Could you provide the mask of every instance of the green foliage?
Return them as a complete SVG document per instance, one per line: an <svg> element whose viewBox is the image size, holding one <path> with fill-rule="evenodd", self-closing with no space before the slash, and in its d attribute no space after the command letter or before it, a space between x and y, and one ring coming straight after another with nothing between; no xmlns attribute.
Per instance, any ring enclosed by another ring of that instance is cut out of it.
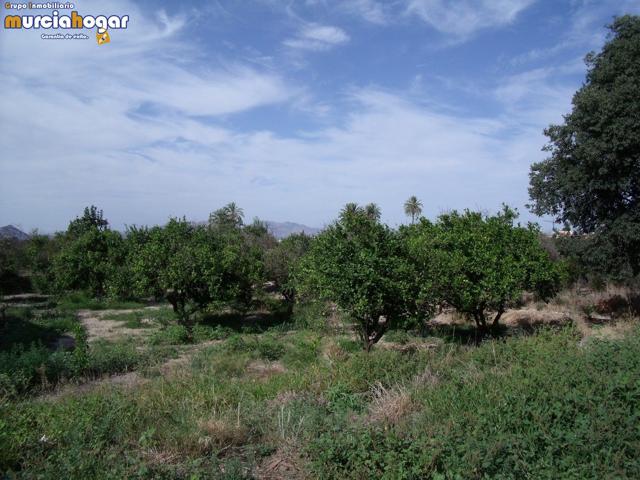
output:
<svg viewBox="0 0 640 480"><path fill-rule="evenodd" d="M143 358L132 343L96 343L89 347L84 329L75 317L55 312L36 314L21 308L19 317L12 311L0 341L0 398L11 398L34 391L47 390L61 382L98 377L103 375L127 371L140 364ZM62 337L72 341L70 345L56 348L56 341Z"/></svg>
<svg viewBox="0 0 640 480"><path fill-rule="evenodd" d="M334 302L357 323L363 346L367 351L380 339L388 327L407 316L408 299L412 296L413 278L406 273L410 270L401 241L397 234L355 204L346 206L339 220L328 227L314 239L309 253L302 262L299 277L304 289L324 299Z"/></svg>
<svg viewBox="0 0 640 480"><path fill-rule="evenodd" d="M553 125L544 131L550 142L545 148L551 155L547 160L532 165L529 190L534 213L554 215L559 221L570 223L581 234L595 233L597 240L588 242L589 255L573 257L579 261L592 260L590 267L597 265L597 271L628 279L640 274L640 140L638 134L640 127L640 17L628 15L616 18L610 27L611 35L601 52L587 55L586 60L588 71L585 83L573 97L573 109L562 125ZM607 258L605 262L596 262L594 257Z"/></svg>
<svg viewBox="0 0 640 480"><path fill-rule="evenodd" d="M56 292L64 292L78 290L85 291L95 297L103 297L107 292L109 280L119 273L119 267L123 264L125 255L124 242L120 234L109 229L107 220L103 218L102 213L93 206L85 208L84 215L70 222L68 229L62 240L61 250L54 259L52 267Z"/></svg>
<svg viewBox="0 0 640 480"><path fill-rule="evenodd" d="M322 426L322 433L313 437L308 447L313 476L320 478L386 478L390 479L447 478L573 478L577 479L634 478L640 474L636 404L640 396L640 383L636 382L640 369L640 337L637 332L623 343L599 342L584 350L577 346L573 332L567 331L561 333L543 332L537 336L487 344L469 355L464 363L449 369L440 386L425 385L417 394L423 410L409 423L388 429L376 424L353 424L340 429L330 422Z"/></svg>
<svg viewBox="0 0 640 480"><path fill-rule="evenodd" d="M285 347L279 342L274 338L266 337L257 342L257 353L260 358L267 360L274 361L280 359L285 353Z"/></svg>
<svg viewBox="0 0 640 480"><path fill-rule="evenodd" d="M473 318L479 328L487 328L487 312L495 312L492 325L496 326L502 313L519 299L524 291L534 292L544 300L555 294L560 282L560 268L550 260L547 252L540 244L538 227L530 224L526 227L513 225L517 214L506 206L499 215L484 217L479 213L467 211L461 214L454 212L440 216L435 225L423 219L420 223L404 230L410 250L420 272L421 296L426 292L434 294L439 301L452 306Z"/></svg>
<svg viewBox="0 0 640 480"><path fill-rule="evenodd" d="M335 356L327 363L325 336L303 331L280 337L271 334L235 336L198 352L182 376L152 377L130 389L114 386L60 396L53 401L25 398L0 402L0 471L14 473L20 478L63 476L69 478L219 478L219 471L251 475L255 467L281 448L299 454L296 466L312 478L386 478L390 479L511 478L636 478L640 473L637 403L640 399L640 331L634 331L624 340L613 342L592 341L579 346L575 330L542 330L532 336L489 341L477 348L455 346L427 351L400 352L380 348L365 354L354 341L352 352ZM134 361L135 343L91 344L90 355L105 357L89 361L104 371L138 368L146 362L142 357ZM248 368L254 358L263 358L258 345L264 342L269 353L278 345L285 350L280 359L287 369L257 373ZM407 396L409 404L372 394L373 384ZM401 413L394 422L381 422L375 412ZM171 452L171 463L157 456L157 452Z"/></svg>
<svg viewBox="0 0 640 480"><path fill-rule="evenodd" d="M0 238L0 297L4 294L22 293L30 290L31 286L30 281L21 274L27 264L25 246L26 242L17 240L10 238Z"/></svg>
<svg viewBox="0 0 640 480"><path fill-rule="evenodd" d="M34 232L26 243L26 252L28 269L31 274L31 281L33 286L38 292L45 293L53 293L55 290L55 273L53 269L54 258L58 255L64 238L64 234L57 234L51 237Z"/></svg>
<svg viewBox="0 0 640 480"><path fill-rule="evenodd" d="M178 345L188 343L193 339L193 332L190 333L184 325L170 325L165 328L154 332L150 339L150 343L153 345Z"/></svg>
<svg viewBox="0 0 640 480"><path fill-rule="evenodd" d="M244 212L235 202L232 202L210 214L209 221L209 226L213 228L226 230L227 229L233 230L238 229L243 226Z"/></svg>
<svg viewBox="0 0 640 480"><path fill-rule="evenodd" d="M422 211L422 203L416 196L412 196L404 203L404 210L405 214L411 218L411 224L415 223L416 219L421 215Z"/></svg>
<svg viewBox="0 0 640 480"><path fill-rule="evenodd" d="M200 324L196 324L193 329L193 338L194 342L198 343L206 341L219 340L223 340L227 338L233 334L233 330L228 327L223 326L219 325L213 326Z"/></svg>
<svg viewBox="0 0 640 480"><path fill-rule="evenodd" d="M252 284L256 277L257 266L243 248L241 232L233 230L220 231L192 225L185 220L172 219L165 227L156 227L149 229L138 229L130 231L131 243L129 256L135 291L140 296L150 295L159 298L166 296L171 304L180 323L191 329L193 325L195 313L210 307L229 305L236 308L246 308L251 299Z"/></svg>
<svg viewBox="0 0 640 480"><path fill-rule="evenodd" d="M273 281L286 300L291 303L295 300L296 288L295 284L294 273L302 257L306 254L310 247L312 239L304 233L292 234L282 240L266 251L265 256L265 278L270 281Z"/></svg>
<svg viewBox="0 0 640 480"><path fill-rule="evenodd" d="M56 302L57 309L67 312L74 312L79 309L103 310L108 309L128 309L144 307L144 304L136 301L128 300L122 300L110 298L105 298L97 299L82 291L69 292L57 297Z"/></svg>
<svg viewBox="0 0 640 480"><path fill-rule="evenodd" d="M329 314L329 309L326 301L322 300L302 299L294 304L292 315L292 323L296 329L304 329L319 332L324 332L328 331L327 318Z"/></svg>

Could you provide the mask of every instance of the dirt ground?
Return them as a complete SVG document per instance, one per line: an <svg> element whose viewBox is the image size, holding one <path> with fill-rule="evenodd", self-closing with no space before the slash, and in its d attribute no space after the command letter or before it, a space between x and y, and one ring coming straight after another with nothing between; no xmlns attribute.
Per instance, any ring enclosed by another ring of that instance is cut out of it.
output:
<svg viewBox="0 0 640 480"><path fill-rule="evenodd" d="M79 310L77 314L81 322L86 329L88 340L90 343L99 339L110 340L114 340L125 337L133 337L146 336L151 333L151 329L139 329L127 328L123 326L124 321L103 319L105 316L132 313L137 311L156 310L161 307L153 306L142 309L110 310Z"/></svg>

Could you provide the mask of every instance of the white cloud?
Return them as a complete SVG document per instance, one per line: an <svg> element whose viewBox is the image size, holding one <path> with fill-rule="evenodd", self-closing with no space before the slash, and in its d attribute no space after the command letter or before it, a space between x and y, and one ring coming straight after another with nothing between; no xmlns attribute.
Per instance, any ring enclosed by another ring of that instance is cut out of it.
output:
<svg viewBox="0 0 640 480"><path fill-rule="evenodd" d="M521 11L533 4L536 0L407 0L407 12L416 15L433 27L443 33L452 35L461 39L468 37L480 30L488 28L505 26L513 22Z"/></svg>
<svg viewBox="0 0 640 480"><path fill-rule="evenodd" d="M25 110L10 112L16 123L2 136L12 162L3 165L0 187L6 200L4 209L21 213L23 222L35 222L47 229L60 228L86 204L98 203L117 224L163 222L169 214L204 219L208 212L232 199L238 202L251 214L272 219L276 209L281 218L321 225L329 221L346 201L379 202L388 221L403 220L401 205L407 195L413 192L424 199L429 216L448 208L497 208L502 201L521 206L526 200L526 172L530 162L541 157L536 153L543 142L540 129L508 113L502 118L470 118L422 106L403 94L370 88L352 92L342 124L303 132L297 136L276 134L269 131L237 132L188 118L178 112L153 117L131 115L112 100L85 103L65 96L52 97L38 107L45 97L24 86L13 84L14 98ZM38 131L38 142L32 140L33 130ZM513 99L524 100L515 93Z"/></svg>
<svg viewBox="0 0 640 480"><path fill-rule="evenodd" d="M418 95L430 88L424 77L413 93L370 87L347 91L348 101L316 106L306 92L273 71L207 58L188 37L189 18L160 16L148 18L132 4L122 2L117 10L129 13L135 22L127 32L113 32L111 45L101 48L93 42L43 42L35 32L0 32L0 79L6 94L0 100L0 142L4 148L0 166L1 224L17 222L50 230L61 228L87 204L97 203L116 225L163 222L171 214L206 220L208 212L234 199L251 215L321 225L331 219L346 201L379 202L387 221L403 220L402 203L410 193L421 197L430 216L445 208L497 208L503 200L516 206L526 203L527 171L531 162L541 158L542 128L566 111L574 85L548 70L532 71L505 79L493 91L499 114L488 118L426 105ZM289 105L334 119L333 127L307 127L296 133L277 133L273 130L237 130L218 118L268 105ZM341 29L313 24L301 30L296 39L332 46L346 43L350 39Z"/></svg>
<svg viewBox="0 0 640 480"><path fill-rule="evenodd" d="M319 51L326 50L347 43L350 39L347 33L343 30L337 27L324 25L310 24L301 29L295 37L284 41L285 46L295 49Z"/></svg>
<svg viewBox="0 0 640 480"><path fill-rule="evenodd" d="M376 0L344 0L338 5L344 10L362 18L367 21L376 24L383 25L389 22L390 14L382 3L380 3Z"/></svg>
<svg viewBox="0 0 640 480"><path fill-rule="evenodd" d="M640 14L640 2L636 0L602 0L597 2L587 1L572 3L572 12L566 20L566 26L559 28L561 32L560 39L553 46L544 48L533 48L511 58L510 62L514 67L544 60L546 61L572 50L577 50L582 57L589 49L597 49L604 43L607 33L604 23L609 23L614 15L633 14Z"/></svg>

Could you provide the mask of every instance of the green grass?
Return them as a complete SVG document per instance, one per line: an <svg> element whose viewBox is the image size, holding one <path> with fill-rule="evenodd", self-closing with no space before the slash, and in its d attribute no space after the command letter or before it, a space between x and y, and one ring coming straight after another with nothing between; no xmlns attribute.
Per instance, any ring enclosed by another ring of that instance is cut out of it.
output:
<svg viewBox="0 0 640 480"><path fill-rule="evenodd" d="M618 341L593 341L582 347L576 332L569 328L488 341L478 347L452 342L428 350L375 348L369 355L362 351L358 342L314 329L236 333L227 326L203 324L197 341L221 340L213 345L180 347L184 332L176 325L158 330L142 351L138 338L125 342L92 344L86 354L95 373L136 370L143 372L184 348L194 352L178 374L168 377L157 374L132 389L105 386L86 393L47 400L21 395L0 400L0 469L24 478L250 478L254 467L276 451L295 451L300 459L298 466L311 478L465 479L567 478L571 479L640 478L640 329ZM402 345L413 340L397 332L386 339ZM63 319L51 323L63 329ZM398 413L391 420L384 415Z"/></svg>
<svg viewBox="0 0 640 480"><path fill-rule="evenodd" d="M108 320L112 320L124 322L123 326L130 328L151 328L159 326L165 326L169 325L175 321L175 316L171 308L165 307L159 308L151 308L129 312L116 312L103 315L100 319Z"/></svg>
<svg viewBox="0 0 640 480"><path fill-rule="evenodd" d="M73 383L80 383L107 375L126 372L136 369L143 369L157 364L177 354L177 349L170 344L156 345L140 345L135 339L125 338L112 342L98 341L89 345L86 340L86 332L75 315L60 310L42 311L20 308L7 310L7 322L0 336L0 402L18 398L27 394L35 394L51 390L60 384ZM67 343L63 344L58 341L61 337L66 338Z"/></svg>
<svg viewBox="0 0 640 480"><path fill-rule="evenodd" d="M57 298L57 308L64 311L73 312L80 309L100 310L111 309L124 309L143 308L145 304L135 301L126 301L106 298L102 299L97 299L81 292L71 292Z"/></svg>

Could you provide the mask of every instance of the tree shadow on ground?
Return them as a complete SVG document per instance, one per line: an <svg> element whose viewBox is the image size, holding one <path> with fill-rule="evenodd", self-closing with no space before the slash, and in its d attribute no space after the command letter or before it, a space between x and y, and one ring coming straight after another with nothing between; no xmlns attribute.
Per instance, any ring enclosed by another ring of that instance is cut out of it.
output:
<svg viewBox="0 0 640 480"><path fill-rule="evenodd" d="M52 349L56 349L59 343L58 341L63 334L68 330L67 325L61 325L58 321L47 326L47 319L45 318L35 322L30 313L20 311L7 312L4 324L0 329L0 351L7 351L20 346L28 347L33 344L41 344L47 346Z"/></svg>
<svg viewBox="0 0 640 480"><path fill-rule="evenodd" d="M498 328L489 332L481 332L473 325L449 324L427 323L422 332L422 336L428 337L428 336L437 338L448 344L452 344L468 346L479 345L483 341L489 339L493 339L502 337L506 335L502 328Z"/></svg>
<svg viewBox="0 0 640 480"><path fill-rule="evenodd" d="M505 339L511 337L526 335L532 335L542 328L557 327L561 327L566 324L563 322L552 323L554 322L529 321L530 322L523 320L513 325L500 324L483 332L478 330L475 325L453 324L427 324L422 332L422 336L429 336L441 339L444 343L468 346L476 346L487 340Z"/></svg>
<svg viewBox="0 0 640 480"><path fill-rule="evenodd" d="M293 325L293 318L291 310L283 307L269 312L264 311L244 313L240 312L230 312L210 313L203 316L200 320L200 324L214 327L218 326L227 328L240 333L261 333L267 330L275 328L282 328Z"/></svg>

